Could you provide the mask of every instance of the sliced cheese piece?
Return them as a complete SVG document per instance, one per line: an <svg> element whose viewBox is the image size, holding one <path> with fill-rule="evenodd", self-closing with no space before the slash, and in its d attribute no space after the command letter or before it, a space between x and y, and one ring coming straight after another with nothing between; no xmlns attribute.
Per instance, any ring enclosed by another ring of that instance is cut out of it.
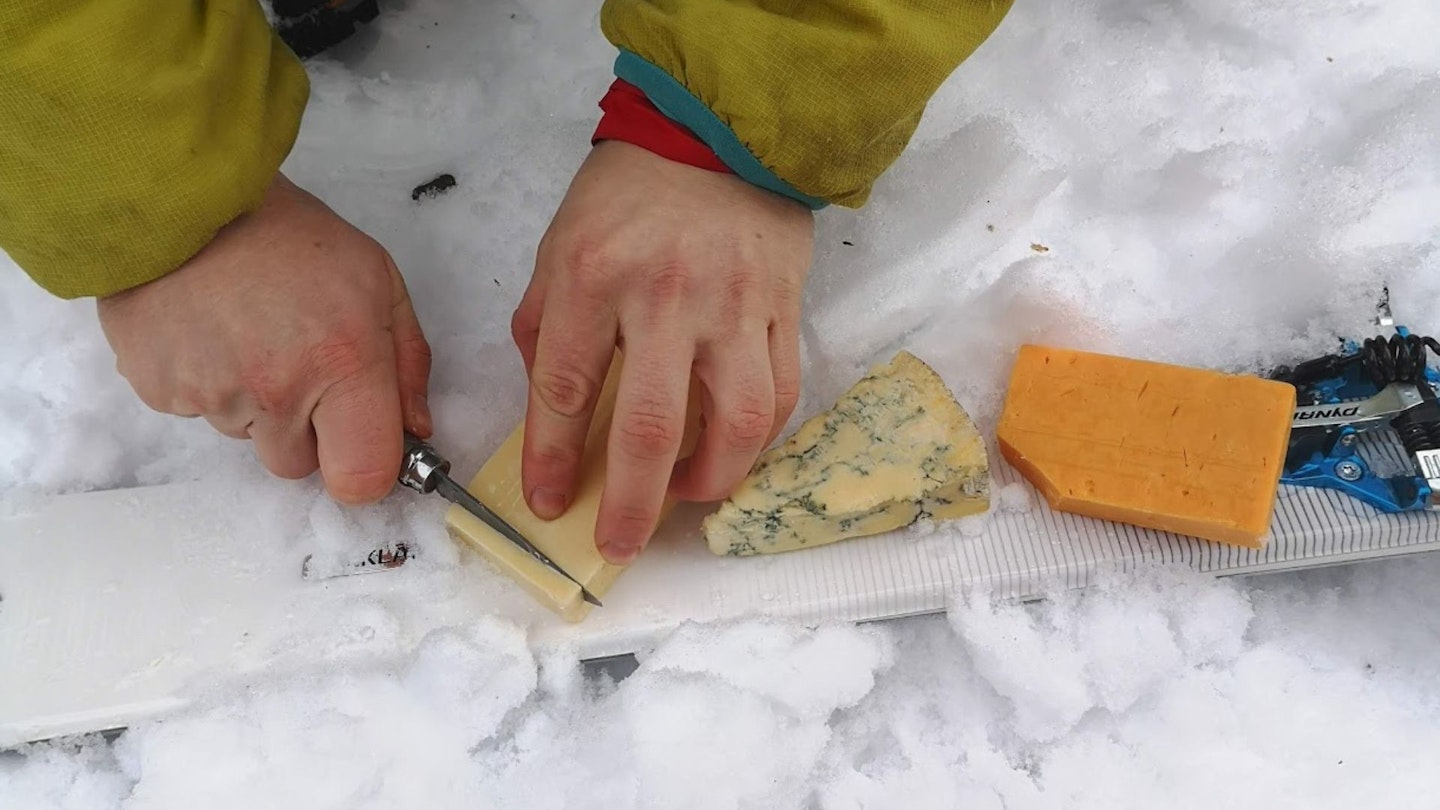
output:
<svg viewBox="0 0 1440 810"><path fill-rule="evenodd" d="M624 569L606 561L595 546L594 531L604 485L609 430L612 422L623 359L617 352L599 397L585 447L578 487L565 513L549 522L532 513L522 494L521 468L524 430L523 420L466 486L469 491L601 600ZM445 520L451 537L478 552L504 575L515 581L536 600L568 621L581 622L592 606L583 600L579 586L547 567L458 505L449 508ZM692 454L699 425L694 384L681 458ZM667 500L662 511L662 520L671 512L675 501Z"/></svg>
<svg viewBox="0 0 1440 810"><path fill-rule="evenodd" d="M1002 455L1040 490L1054 509L1252 548L1263 547L1274 506L1296 398L1293 386L1261 378L1028 344L1019 350L997 434Z"/></svg>
<svg viewBox="0 0 1440 810"><path fill-rule="evenodd" d="M722 505L702 522L707 544L714 554L734 556L786 552L894 530L926 517L939 521L985 512L989 506L989 471L984 442L963 408L957 403L941 378L914 355L901 351L886 365L874 367L828 410L810 418L781 445L764 453L748 476Z"/></svg>

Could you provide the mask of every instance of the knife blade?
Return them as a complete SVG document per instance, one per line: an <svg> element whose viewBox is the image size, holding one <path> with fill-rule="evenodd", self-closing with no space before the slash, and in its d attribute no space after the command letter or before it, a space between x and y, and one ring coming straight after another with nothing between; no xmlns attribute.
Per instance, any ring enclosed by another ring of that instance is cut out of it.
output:
<svg viewBox="0 0 1440 810"><path fill-rule="evenodd" d="M399 481L407 487L423 494L438 493L448 501L463 508L542 564L579 586L582 597L587 602L597 607L603 605L586 587L546 555L512 526L450 477L450 462L427 443L406 431L405 436L405 452Z"/></svg>

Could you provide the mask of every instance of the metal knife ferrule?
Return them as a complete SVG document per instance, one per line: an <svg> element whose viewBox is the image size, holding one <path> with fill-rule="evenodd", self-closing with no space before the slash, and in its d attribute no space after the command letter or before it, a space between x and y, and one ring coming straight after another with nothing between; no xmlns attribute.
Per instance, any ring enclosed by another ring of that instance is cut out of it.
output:
<svg viewBox="0 0 1440 810"><path fill-rule="evenodd" d="M447 476L451 467L450 463L428 444L407 432L405 436L405 455L399 480L404 485L420 493L429 493L435 490L443 477Z"/></svg>

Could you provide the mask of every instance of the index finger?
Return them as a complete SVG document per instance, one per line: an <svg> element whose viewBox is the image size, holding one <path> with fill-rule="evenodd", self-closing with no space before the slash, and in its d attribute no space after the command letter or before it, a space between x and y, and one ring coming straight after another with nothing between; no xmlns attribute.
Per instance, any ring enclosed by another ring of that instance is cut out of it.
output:
<svg viewBox="0 0 1440 810"><path fill-rule="evenodd" d="M566 511L572 499L593 414L614 351L616 326L612 309L559 288L546 300L544 318L540 324L530 381L522 447L521 479L523 492L532 512L544 519L554 519Z"/></svg>
<svg viewBox="0 0 1440 810"><path fill-rule="evenodd" d="M601 554L613 564L629 564L646 544L654 530L667 493L684 436L694 343L662 334L663 330L653 330L629 339L616 396L614 415L609 434L605 481L595 529L595 539Z"/></svg>

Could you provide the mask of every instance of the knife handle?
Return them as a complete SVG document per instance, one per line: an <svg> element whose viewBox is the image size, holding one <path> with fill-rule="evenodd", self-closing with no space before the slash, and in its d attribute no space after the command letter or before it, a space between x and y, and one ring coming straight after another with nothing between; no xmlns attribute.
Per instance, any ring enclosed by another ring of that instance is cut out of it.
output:
<svg viewBox="0 0 1440 810"><path fill-rule="evenodd" d="M429 493L435 489L441 477L449 474L450 463L428 444L407 431L404 435L404 455L398 480L406 486L420 493Z"/></svg>

